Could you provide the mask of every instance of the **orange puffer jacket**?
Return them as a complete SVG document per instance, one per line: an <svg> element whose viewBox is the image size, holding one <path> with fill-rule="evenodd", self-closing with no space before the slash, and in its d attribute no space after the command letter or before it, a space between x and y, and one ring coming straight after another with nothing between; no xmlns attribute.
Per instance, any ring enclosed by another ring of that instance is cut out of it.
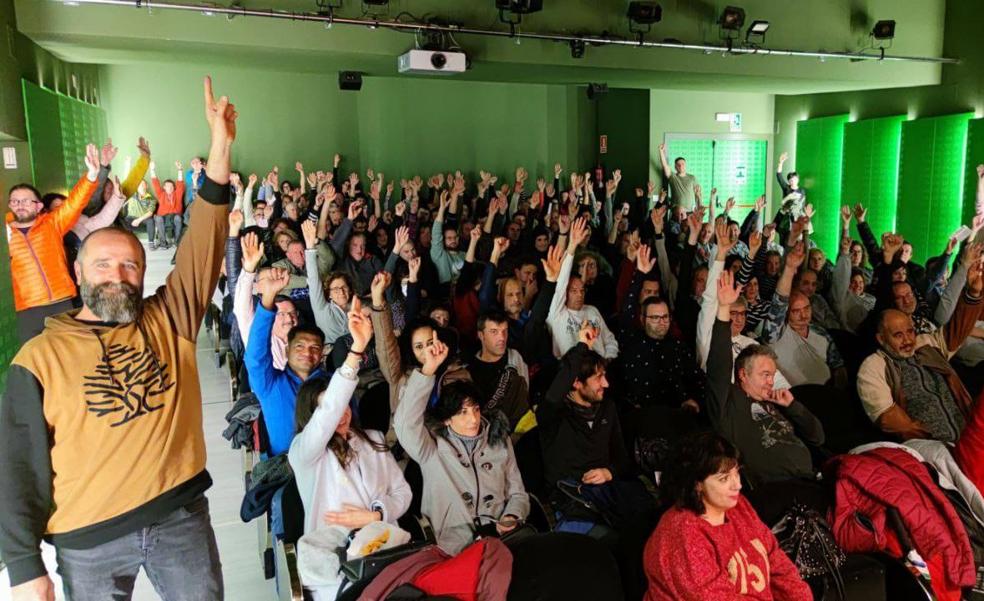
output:
<svg viewBox="0 0 984 601"><path fill-rule="evenodd" d="M74 297L76 293L76 287L69 274L63 242L63 236L72 229L97 186L97 181L91 181L84 175L70 192L66 201L55 210L39 215L32 226L27 231L17 228L12 212L6 215L7 235L10 254L14 300L17 311L50 304Z"/></svg>

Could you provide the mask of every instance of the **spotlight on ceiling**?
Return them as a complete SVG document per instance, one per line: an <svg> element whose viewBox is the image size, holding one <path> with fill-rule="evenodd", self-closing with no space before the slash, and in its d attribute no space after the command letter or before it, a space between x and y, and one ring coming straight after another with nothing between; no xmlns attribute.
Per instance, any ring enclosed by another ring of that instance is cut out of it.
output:
<svg viewBox="0 0 984 601"><path fill-rule="evenodd" d="M580 39L570 40L571 57L575 59L579 59L584 57L585 53L586 47L584 40Z"/></svg>
<svg viewBox="0 0 984 601"><path fill-rule="evenodd" d="M501 11L508 11L517 14L528 14L541 11L543 8L543 0L495 0L496 8Z"/></svg>
<svg viewBox="0 0 984 601"><path fill-rule="evenodd" d="M876 40L890 40L895 38L896 21L892 20L879 20L873 27L871 34Z"/></svg>
<svg viewBox="0 0 984 601"><path fill-rule="evenodd" d="M662 8L657 2L647 1L631 1L629 4L627 15L632 23L643 25L651 25L660 22L662 17Z"/></svg>
<svg viewBox="0 0 984 601"><path fill-rule="evenodd" d="M587 97L591 100L595 100L601 95L607 93L608 89L607 84L603 83L589 83L586 91Z"/></svg>
<svg viewBox="0 0 984 601"><path fill-rule="evenodd" d="M760 43L764 41L765 35L770 27L769 21L761 20L754 20L748 28L746 34L746 41L752 41Z"/></svg>
<svg viewBox="0 0 984 601"><path fill-rule="evenodd" d="M743 8L732 6L727 6L722 13L719 19L718 24L722 30L731 31L738 31L744 26L745 18L745 12Z"/></svg>

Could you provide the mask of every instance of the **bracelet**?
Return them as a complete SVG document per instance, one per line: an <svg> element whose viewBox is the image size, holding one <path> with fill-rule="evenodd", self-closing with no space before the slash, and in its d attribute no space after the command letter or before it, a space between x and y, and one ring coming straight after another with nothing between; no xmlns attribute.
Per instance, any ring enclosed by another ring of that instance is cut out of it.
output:
<svg viewBox="0 0 984 601"><path fill-rule="evenodd" d="M348 353L349 354L358 356L360 359L364 359L366 357L366 353L364 352L358 352L353 350L349 350Z"/></svg>

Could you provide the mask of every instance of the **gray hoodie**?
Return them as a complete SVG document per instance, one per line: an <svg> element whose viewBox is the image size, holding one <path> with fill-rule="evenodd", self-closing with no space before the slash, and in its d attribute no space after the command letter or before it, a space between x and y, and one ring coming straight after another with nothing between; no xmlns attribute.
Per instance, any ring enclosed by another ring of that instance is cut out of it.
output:
<svg viewBox="0 0 984 601"><path fill-rule="evenodd" d="M396 410L394 421L397 437L407 454L420 465L423 478L422 511L432 523L440 548L451 554L457 554L474 540L474 518L485 515L497 519L509 514L525 520L529 511L529 498L524 488L509 436L509 424L498 411L489 419L483 417L481 439L469 457L461 441L447 435L446 425L441 424L430 427L425 423L425 410L434 385L434 378L415 370L409 378Z"/></svg>

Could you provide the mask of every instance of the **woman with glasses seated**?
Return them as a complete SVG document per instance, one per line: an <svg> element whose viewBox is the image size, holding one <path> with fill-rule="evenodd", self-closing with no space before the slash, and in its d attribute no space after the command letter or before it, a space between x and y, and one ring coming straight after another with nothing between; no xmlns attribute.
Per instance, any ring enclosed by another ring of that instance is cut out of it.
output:
<svg viewBox="0 0 984 601"><path fill-rule="evenodd" d="M796 567L782 550L770 529L761 521L748 501L741 495L740 458L737 449L723 437L711 432L701 432L683 439L678 446L675 459L668 462L660 483L661 499L668 508L646 545L643 559L649 586L645 601L698 601L743 599L787 601L808 601L813 598L810 588L800 577Z"/></svg>

